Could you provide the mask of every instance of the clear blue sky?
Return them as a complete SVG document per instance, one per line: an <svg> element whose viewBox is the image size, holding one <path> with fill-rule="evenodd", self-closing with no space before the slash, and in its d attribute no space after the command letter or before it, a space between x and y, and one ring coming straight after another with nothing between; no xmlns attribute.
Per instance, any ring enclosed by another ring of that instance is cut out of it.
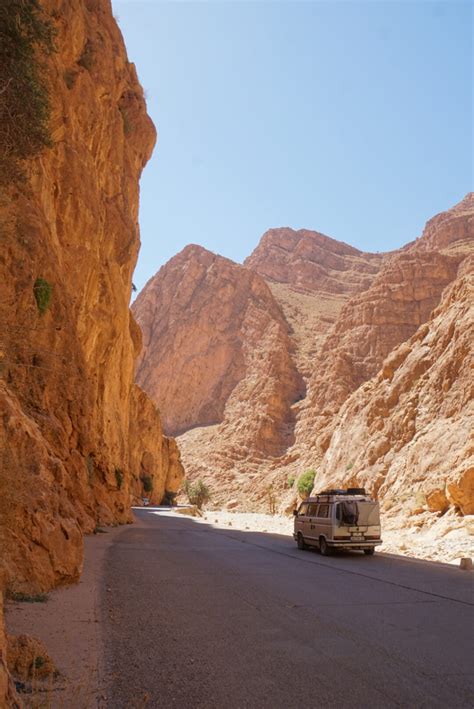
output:
<svg viewBox="0 0 474 709"><path fill-rule="evenodd" d="M468 1L329 2L162 2L158 0L113 0L113 8L148 98L148 109L158 129L158 144L142 178L140 216L142 248L134 280L139 289L162 264L189 243L197 243L240 262L250 253L266 229L278 226L315 229L365 250L382 251L398 247L419 235L427 218L459 201L472 188L473 126L472 4Z"/></svg>

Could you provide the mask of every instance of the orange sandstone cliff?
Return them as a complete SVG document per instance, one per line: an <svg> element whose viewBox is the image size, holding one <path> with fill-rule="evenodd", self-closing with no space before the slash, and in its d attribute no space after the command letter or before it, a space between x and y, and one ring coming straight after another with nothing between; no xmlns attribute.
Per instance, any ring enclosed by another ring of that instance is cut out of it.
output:
<svg viewBox="0 0 474 709"><path fill-rule="evenodd" d="M141 334L129 310L131 279L139 248L138 215L138 180L155 144L155 130L148 114L134 65L128 61L122 37L113 17L109 0L42 0L41 6L54 28L56 52L36 58L43 64L51 102L50 126L52 147L25 163L26 182L4 187L0 205L1 238L0 359L0 566L9 589L38 591L77 580L83 564L82 536L100 525L130 522L130 505L152 486L151 499L159 502L166 491L177 492L183 472L175 442L163 435L158 409L134 383L135 360L141 350ZM3 650L0 643L0 688Z"/></svg>
<svg viewBox="0 0 474 709"><path fill-rule="evenodd" d="M277 455L289 446L293 426L291 406L303 394L303 383L292 360L288 326L265 281L253 272L197 246L189 246L169 262L146 286L133 305L133 311L144 333L144 346L137 372L137 381L165 411L170 410L164 417L166 431L175 435L198 427L205 427L206 432L228 443L230 458L246 458L249 451L263 458Z"/></svg>

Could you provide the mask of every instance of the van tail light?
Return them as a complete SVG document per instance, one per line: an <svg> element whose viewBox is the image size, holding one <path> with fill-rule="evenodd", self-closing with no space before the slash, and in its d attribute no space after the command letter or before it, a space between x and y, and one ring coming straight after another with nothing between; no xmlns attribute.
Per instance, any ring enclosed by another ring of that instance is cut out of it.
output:
<svg viewBox="0 0 474 709"><path fill-rule="evenodd" d="M380 538L380 535L365 535L365 539L368 540L376 540Z"/></svg>

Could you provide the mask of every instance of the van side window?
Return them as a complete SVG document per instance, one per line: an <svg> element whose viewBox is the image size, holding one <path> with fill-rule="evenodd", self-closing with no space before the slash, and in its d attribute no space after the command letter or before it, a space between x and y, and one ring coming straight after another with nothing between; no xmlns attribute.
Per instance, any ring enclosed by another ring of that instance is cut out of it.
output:
<svg viewBox="0 0 474 709"><path fill-rule="evenodd" d="M302 504L298 512L298 516L306 516L307 514L308 507L308 503L302 503Z"/></svg>
<svg viewBox="0 0 474 709"><path fill-rule="evenodd" d="M319 506L318 517L325 518L327 518L329 514L329 505L327 504L320 504Z"/></svg>
<svg viewBox="0 0 474 709"><path fill-rule="evenodd" d="M310 504L309 505L307 515L311 517L317 516L316 515L316 511L317 505L316 503L312 503Z"/></svg>

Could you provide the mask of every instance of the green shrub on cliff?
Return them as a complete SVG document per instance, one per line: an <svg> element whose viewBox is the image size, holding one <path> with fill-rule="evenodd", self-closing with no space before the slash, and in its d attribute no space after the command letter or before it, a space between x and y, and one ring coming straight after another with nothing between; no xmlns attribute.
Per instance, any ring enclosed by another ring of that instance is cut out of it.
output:
<svg viewBox="0 0 474 709"><path fill-rule="evenodd" d="M24 178L21 161L35 156L43 149L52 145L49 128L50 106L48 91L43 69L40 60L41 55L53 51L54 29L37 0L1 0L0 5L0 185L10 183Z"/></svg>
<svg viewBox="0 0 474 709"><path fill-rule="evenodd" d="M40 277L36 279L33 288L34 295L37 305L39 313L42 315L46 312L49 307L51 299L52 293L52 286L49 282L44 279Z"/></svg>

